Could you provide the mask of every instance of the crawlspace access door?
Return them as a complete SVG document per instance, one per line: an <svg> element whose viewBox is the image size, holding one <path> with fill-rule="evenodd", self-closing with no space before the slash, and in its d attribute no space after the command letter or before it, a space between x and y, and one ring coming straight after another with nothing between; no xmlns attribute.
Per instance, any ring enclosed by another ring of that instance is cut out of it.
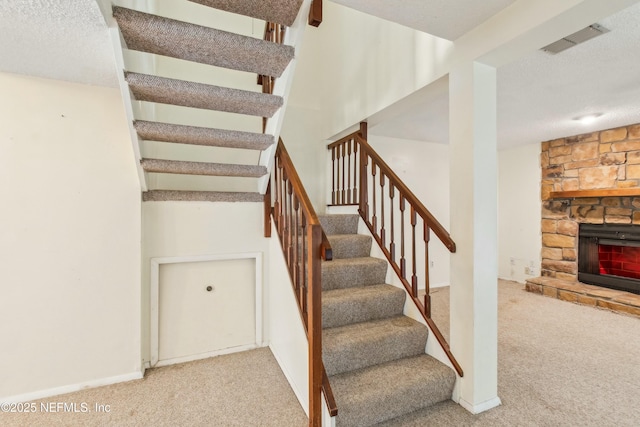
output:
<svg viewBox="0 0 640 427"><path fill-rule="evenodd" d="M257 344L256 331L259 326L256 322L256 258L243 258L186 262L166 263L159 265L158 286L158 366L198 359L255 347Z"/></svg>

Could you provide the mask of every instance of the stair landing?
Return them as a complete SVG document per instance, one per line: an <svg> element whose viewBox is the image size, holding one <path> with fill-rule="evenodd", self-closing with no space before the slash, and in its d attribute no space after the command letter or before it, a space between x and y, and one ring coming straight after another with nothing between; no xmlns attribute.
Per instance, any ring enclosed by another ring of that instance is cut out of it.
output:
<svg viewBox="0 0 640 427"><path fill-rule="evenodd" d="M632 293L605 288L574 281L570 281L546 277L539 277L528 279L525 286L527 291L569 302L596 307L620 313L631 315L636 317L640 317L640 296Z"/></svg>

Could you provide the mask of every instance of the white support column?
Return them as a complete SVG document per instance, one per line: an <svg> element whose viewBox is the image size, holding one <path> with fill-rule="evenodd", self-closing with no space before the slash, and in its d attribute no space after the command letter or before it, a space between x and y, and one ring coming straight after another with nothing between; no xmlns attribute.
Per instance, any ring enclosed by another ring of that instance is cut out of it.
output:
<svg viewBox="0 0 640 427"><path fill-rule="evenodd" d="M450 154L451 234L457 244L457 252L451 256L451 349L464 370L464 377L458 382L454 398L458 398L460 404L472 413L478 413L497 406L501 403L497 393L497 162L496 107L496 69L478 62L466 62L457 66L450 74Z"/></svg>

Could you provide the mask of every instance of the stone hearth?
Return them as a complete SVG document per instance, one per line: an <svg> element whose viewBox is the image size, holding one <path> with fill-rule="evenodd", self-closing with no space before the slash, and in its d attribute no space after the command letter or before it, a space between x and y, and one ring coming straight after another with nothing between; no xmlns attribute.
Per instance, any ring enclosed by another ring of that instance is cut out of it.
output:
<svg viewBox="0 0 640 427"><path fill-rule="evenodd" d="M527 280L526 285L526 290L535 293L565 301L591 306L635 316L640 318L640 295L589 285L574 281L563 280L546 277L539 277Z"/></svg>

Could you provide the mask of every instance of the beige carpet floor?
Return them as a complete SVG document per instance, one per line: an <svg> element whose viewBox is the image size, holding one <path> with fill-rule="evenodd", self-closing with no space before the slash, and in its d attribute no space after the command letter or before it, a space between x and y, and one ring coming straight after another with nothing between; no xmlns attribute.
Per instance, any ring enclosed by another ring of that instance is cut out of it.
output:
<svg viewBox="0 0 640 427"><path fill-rule="evenodd" d="M451 401L385 424L379 427L456 426L600 426L640 426L640 319L545 297L526 292L521 284L500 280L499 285L498 342L498 392L503 405L475 417ZM433 317L447 339L449 332L449 288L439 288L432 292Z"/></svg>
<svg viewBox="0 0 640 427"><path fill-rule="evenodd" d="M640 319L569 303L525 292L522 285L500 280L499 291L499 393L503 405L475 417L451 401L382 425L386 427L451 426L640 426ZM306 418L269 350L260 349L253 351L163 368L149 370L145 379L46 399L42 402L87 402L91 408L97 403L111 405L111 412L104 414L42 413L18 415L0 414L1 426L306 426ZM434 318L448 336L448 288L433 291Z"/></svg>
<svg viewBox="0 0 640 427"><path fill-rule="evenodd" d="M62 412L54 413L37 412L32 414L14 414L0 413L0 427L17 426L41 427L56 426L231 426L235 427L260 426L307 426L308 420L271 352L267 347L255 350L154 369L147 370L145 379L102 387L36 401L38 409L41 402L50 403L64 402L80 404L87 403L92 412L85 413ZM97 413L94 409L96 404L110 405L110 413Z"/></svg>

